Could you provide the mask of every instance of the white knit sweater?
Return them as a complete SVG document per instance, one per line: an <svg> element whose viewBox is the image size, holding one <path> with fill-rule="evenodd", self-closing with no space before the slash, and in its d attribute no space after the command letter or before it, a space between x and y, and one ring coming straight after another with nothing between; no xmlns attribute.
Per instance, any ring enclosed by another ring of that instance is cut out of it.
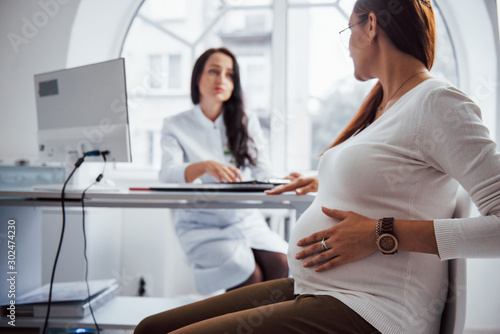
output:
<svg viewBox="0 0 500 334"><path fill-rule="evenodd" d="M437 333L446 296L447 264L443 260L464 257L500 257L500 157L486 127L482 123L478 106L448 82L436 79L428 79L407 93L365 130L324 154L319 165L319 188L317 197L298 221L291 236L288 259L295 282L296 293L331 295L345 303L383 333ZM377 252L365 258L318 274L311 268L304 268L301 260L295 260L295 254L302 249L295 245L299 239L329 227L337 222L322 213L321 206L335 209L353 211L371 218L393 217L408 220L434 220L439 256L401 251L394 255L383 255ZM468 191L481 213L481 217L462 219L451 219L456 203L458 182Z"/></svg>

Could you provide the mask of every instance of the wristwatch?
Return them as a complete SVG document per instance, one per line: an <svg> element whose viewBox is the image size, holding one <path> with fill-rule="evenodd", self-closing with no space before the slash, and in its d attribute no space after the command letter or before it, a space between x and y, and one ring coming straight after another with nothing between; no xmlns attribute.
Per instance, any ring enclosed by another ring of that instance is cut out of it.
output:
<svg viewBox="0 0 500 334"><path fill-rule="evenodd" d="M378 220L377 224L376 235L376 242L378 247L383 254L393 254L397 253L398 246L398 242L397 238L393 235L393 229L394 217L387 217Z"/></svg>

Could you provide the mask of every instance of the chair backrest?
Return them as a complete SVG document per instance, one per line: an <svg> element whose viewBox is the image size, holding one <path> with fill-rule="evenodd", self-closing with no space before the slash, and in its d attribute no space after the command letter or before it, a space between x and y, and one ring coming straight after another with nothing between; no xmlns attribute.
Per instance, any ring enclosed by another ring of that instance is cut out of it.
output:
<svg viewBox="0 0 500 334"><path fill-rule="evenodd" d="M440 334L462 334L464 330L466 311L466 259L454 259L448 261L448 291L447 298L441 319ZM459 186L456 206L454 214L454 218L464 218L470 216L473 204L469 195L462 187Z"/></svg>

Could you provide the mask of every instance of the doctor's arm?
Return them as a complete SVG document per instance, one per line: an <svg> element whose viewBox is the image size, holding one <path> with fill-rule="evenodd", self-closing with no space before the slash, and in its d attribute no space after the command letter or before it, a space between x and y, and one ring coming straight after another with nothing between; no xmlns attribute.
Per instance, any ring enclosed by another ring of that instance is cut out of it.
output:
<svg viewBox="0 0 500 334"><path fill-rule="evenodd" d="M190 164L184 161L184 150L174 135L168 131L167 127L164 126L161 139L162 161L159 177L160 182L175 183L184 183L185 181L184 175L186 167Z"/></svg>
<svg viewBox="0 0 500 334"><path fill-rule="evenodd" d="M210 160L195 162L189 162L185 152L173 128L171 123L165 123L162 132L161 144L162 152L162 163L159 178L160 182L181 183L191 183L205 174L211 175L219 181L235 182L242 179L240 172L237 168L223 164Z"/></svg>
<svg viewBox="0 0 500 334"><path fill-rule="evenodd" d="M241 181L242 177L240 171L236 168L230 165L226 165L212 160L208 160L204 161L198 162L188 165L185 169L185 179L187 183L190 183L197 179L205 174L209 174L215 178L220 182L234 182Z"/></svg>

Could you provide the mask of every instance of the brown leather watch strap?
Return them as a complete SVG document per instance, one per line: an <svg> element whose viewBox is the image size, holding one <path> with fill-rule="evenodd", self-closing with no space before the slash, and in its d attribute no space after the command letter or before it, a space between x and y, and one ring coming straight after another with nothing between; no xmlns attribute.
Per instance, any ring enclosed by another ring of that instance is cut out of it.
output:
<svg viewBox="0 0 500 334"><path fill-rule="evenodd" d="M390 234L395 235L393 234L393 230L394 218L392 217L384 217L386 218L382 218L380 230L380 235L385 234Z"/></svg>

